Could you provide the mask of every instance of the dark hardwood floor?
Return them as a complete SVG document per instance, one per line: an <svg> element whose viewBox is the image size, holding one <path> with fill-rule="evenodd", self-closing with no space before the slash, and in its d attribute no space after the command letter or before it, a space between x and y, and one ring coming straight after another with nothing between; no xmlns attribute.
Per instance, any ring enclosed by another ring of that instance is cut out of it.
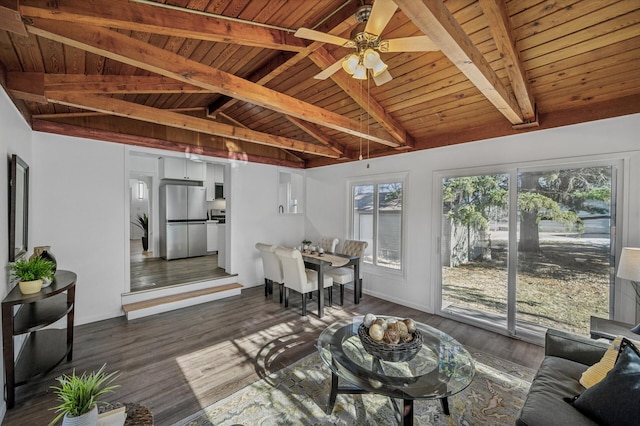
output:
<svg viewBox="0 0 640 426"><path fill-rule="evenodd" d="M315 351L315 343L321 331L336 320L372 312L411 318L431 325L451 335L465 345L535 369L543 358L543 347L537 346L382 300L365 294L359 305L354 305L352 292L345 291L345 306L326 307L324 319L316 317L314 300L308 304L309 316L301 317L300 296L293 295L288 309L279 305L277 285L272 296L265 298L263 286L244 289L242 295L128 322L122 317L76 327L73 362L61 364L49 374L16 390L16 408L7 411L3 425L45 425L54 418L54 412L48 410L56 404L49 387L55 384L55 377L63 373L91 371L106 363L108 371L120 370L119 389L104 400L111 402L130 402L145 405L153 411L156 425L169 425L231 394L249 384Z"/></svg>
<svg viewBox="0 0 640 426"><path fill-rule="evenodd" d="M224 269L217 267L218 258L216 254L190 258L170 260L168 261L159 257L154 257L153 252L143 252L141 240L137 239L130 242L130 287L132 292L157 289L164 287L202 281L229 276Z"/></svg>

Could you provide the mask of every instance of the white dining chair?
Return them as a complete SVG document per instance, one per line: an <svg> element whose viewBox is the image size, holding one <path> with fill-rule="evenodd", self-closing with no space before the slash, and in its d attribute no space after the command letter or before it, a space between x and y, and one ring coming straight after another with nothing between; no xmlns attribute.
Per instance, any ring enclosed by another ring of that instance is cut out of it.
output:
<svg viewBox="0 0 640 426"><path fill-rule="evenodd" d="M259 250L262 260L264 273L265 287L265 297L273 293L273 283L279 284L280 302L281 304L283 301L283 289L284 279L281 262L276 254L275 255L276 246L262 243L256 243L255 247Z"/></svg>
<svg viewBox="0 0 640 426"><path fill-rule="evenodd" d="M339 240L338 238L325 237L321 237L317 243L317 247L322 249L326 252L335 253Z"/></svg>
<svg viewBox="0 0 640 426"><path fill-rule="evenodd" d="M344 301L344 285L354 281L354 292L356 287L354 280L354 269L351 267L340 267L334 269L328 270L325 274L333 279L333 284L340 286L340 304L343 305ZM345 240L342 250L341 249L342 254L359 257L359 279L362 280L363 273L362 262L365 250L369 244L365 241Z"/></svg>
<svg viewBox="0 0 640 426"><path fill-rule="evenodd" d="M299 250L279 247L274 250L282 265L284 278L284 302L285 308L288 307L289 291L291 289L300 293L302 297L302 316L306 316L306 311L307 295L318 289L318 274L315 270L305 269L304 262L301 254ZM328 305L332 305L332 296L333 278L324 275L323 288L329 289Z"/></svg>

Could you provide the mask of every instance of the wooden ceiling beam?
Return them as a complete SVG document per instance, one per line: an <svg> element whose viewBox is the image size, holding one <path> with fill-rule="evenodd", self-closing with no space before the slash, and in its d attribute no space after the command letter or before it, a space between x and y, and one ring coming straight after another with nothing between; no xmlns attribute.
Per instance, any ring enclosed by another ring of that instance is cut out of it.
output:
<svg viewBox="0 0 640 426"><path fill-rule="evenodd" d="M33 102L41 104L46 104L47 102L44 84L44 73L33 73L11 72L6 72L6 86L9 92L16 98L29 102Z"/></svg>
<svg viewBox="0 0 640 426"><path fill-rule="evenodd" d="M315 52L318 49L323 49L323 44L318 42L311 42L303 51L299 52L292 57L285 58L283 54L276 56L256 73L250 76L248 80L261 85L267 85L271 81L294 66L299 62ZM356 10L356 4L352 3L347 7L343 8L340 13L332 16L330 22L326 22L321 26L328 32L334 34L341 34L349 30L356 22L354 14ZM330 137L319 127L313 124L285 114L284 117L303 131L324 145L331 147L337 146L332 142ZM223 96L209 106L207 115L213 118L238 102L238 99ZM343 147L337 147L338 151L341 155L345 155Z"/></svg>
<svg viewBox="0 0 640 426"><path fill-rule="evenodd" d="M104 96L85 94L61 94L57 93L53 96L47 96L49 102L62 105L90 110L162 125L199 132L206 134L270 146L335 158L340 157L334 151L323 146L246 129L187 115L172 112Z"/></svg>
<svg viewBox="0 0 640 426"><path fill-rule="evenodd" d="M231 74L218 70L168 51L105 28L35 18L32 25L28 25L28 31L37 36L56 41L158 74L191 84L275 111L292 116L375 142L395 147L399 145L387 132L380 129L371 129L370 133L361 131L359 123L346 117L257 84L248 81Z"/></svg>
<svg viewBox="0 0 640 426"><path fill-rule="evenodd" d="M405 149L410 148L413 144L413 139L399 123L385 111L383 107L364 90L361 85L366 84L360 80L356 80L344 72L338 72L331 76L332 80L343 90L364 110L386 130L392 136L400 143L397 149ZM323 46L311 54L310 58L320 69L324 69L334 64L337 59L330 54Z"/></svg>
<svg viewBox="0 0 640 426"><path fill-rule="evenodd" d="M80 93L127 94L155 94L178 93L211 93L209 90L187 83L163 76L109 75L61 74L48 74L37 72L7 72L7 84L10 90L17 92L21 92L32 97L35 93L38 98L30 99L36 102L46 103L45 92Z"/></svg>
<svg viewBox="0 0 640 426"><path fill-rule="evenodd" d="M268 82L272 75L276 75L277 71L287 64L287 63L291 58L291 54L287 52L282 52L277 55L265 65L260 67L261 68L251 75L247 77L247 80L259 84L264 79ZM237 102L236 99L226 96L221 96L220 98L208 106L208 117L215 118L218 113L222 112Z"/></svg>
<svg viewBox="0 0 640 426"><path fill-rule="evenodd" d="M19 0L0 0L0 30L5 30L23 36L28 36L27 30L22 20L19 9Z"/></svg>
<svg viewBox="0 0 640 426"><path fill-rule="evenodd" d="M24 118L27 125L32 126L33 117L31 112L25 101L14 96L10 91L7 86L7 72L4 64L0 62L0 86L2 86L7 93L9 97L19 112Z"/></svg>
<svg viewBox="0 0 640 426"><path fill-rule="evenodd" d="M224 113L220 112L219 114L218 112L218 119L223 118L221 119L225 120L235 126L248 129L249 127L229 116ZM292 153L291 150L287 150L283 149L284 152L288 155L292 156L298 160L299 162L304 163L304 159Z"/></svg>
<svg viewBox="0 0 640 426"><path fill-rule="evenodd" d="M441 0L393 0L402 11L424 34L428 36L451 61L484 95L507 119L512 124L520 124L524 122L523 115L515 98L504 85L483 56Z"/></svg>
<svg viewBox="0 0 640 426"><path fill-rule="evenodd" d="M268 64L263 68L269 71L263 74L255 74L248 79L260 85L266 85L271 81L288 70L307 57L316 50L323 47L324 44L319 42L310 42L304 49L293 56L282 62L280 57L276 57ZM352 2L316 29L319 31L326 32L333 35L341 35L350 30L357 22L354 15L359 7L356 2ZM209 111L212 116L234 105L239 100L231 98L224 98L210 106Z"/></svg>
<svg viewBox="0 0 640 426"><path fill-rule="evenodd" d="M96 140L103 142L111 142L143 147L166 150L177 152L188 152L193 154L237 160L296 168L305 168L305 161L291 161L242 152L223 150L210 147L194 145L154 138L108 131L37 119L33 119L33 130L43 132Z"/></svg>
<svg viewBox="0 0 640 426"><path fill-rule="evenodd" d="M291 33L280 29L269 28L238 21L217 18L200 14L142 4L124 0L111 0L107 1L91 0L21 0L19 8L21 14L28 19L39 18L126 30L143 32L215 42L220 42L296 52L303 50L305 44Z"/></svg>
<svg viewBox="0 0 640 426"><path fill-rule="evenodd" d="M525 71L513 33L509 15L506 7L506 3L502 0L480 0L479 2L484 14L488 21L491 33L501 57L517 101L522 112L525 123L536 122L535 101Z"/></svg>
<svg viewBox="0 0 640 426"><path fill-rule="evenodd" d="M293 124L306 133L318 141L322 144L328 147L334 151L341 156L343 156L345 151L343 147L332 141L330 137L325 134L319 127L311 123L289 116L285 115L284 117Z"/></svg>
<svg viewBox="0 0 640 426"><path fill-rule="evenodd" d="M40 119L45 120L49 119L70 118L93 117L106 116L111 115L106 113L100 112L90 111L85 112L77 112L42 114L34 114L33 117L35 119ZM163 109L163 111L167 111L181 113L197 112L204 111L206 107L187 107L185 108L179 108Z"/></svg>

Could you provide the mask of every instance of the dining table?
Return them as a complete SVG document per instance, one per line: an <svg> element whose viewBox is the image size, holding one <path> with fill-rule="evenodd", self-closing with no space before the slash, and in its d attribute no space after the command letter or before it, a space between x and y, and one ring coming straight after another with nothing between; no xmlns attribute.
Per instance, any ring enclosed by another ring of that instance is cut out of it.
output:
<svg viewBox="0 0 640 426"><path fill-rule="evenodd" d="M330 253L326 252L322 254L315 252L306 251L301 251L302 257L306 268L317 271L318 277L318 315L321 319L324 314L324 289L323 285L324 279L324 273L328 270L335 268L352 266L354 270L354 304L359 304L361 293L361 281L359 278L359 257L336 253Z"/></svg>

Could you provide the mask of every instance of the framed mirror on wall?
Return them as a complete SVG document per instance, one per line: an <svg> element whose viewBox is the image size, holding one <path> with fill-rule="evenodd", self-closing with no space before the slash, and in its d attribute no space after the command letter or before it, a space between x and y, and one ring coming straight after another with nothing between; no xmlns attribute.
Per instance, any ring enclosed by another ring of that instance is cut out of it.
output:
<svg viewBox="0 0 640 426"><path fill-rule="evenodd" d="M18 156L14 153L9 160L9 232L8 251L9 257L8 261L13 262L22 256L27 252L28 230L28 202L29 180L29 166Z"/></svg>

